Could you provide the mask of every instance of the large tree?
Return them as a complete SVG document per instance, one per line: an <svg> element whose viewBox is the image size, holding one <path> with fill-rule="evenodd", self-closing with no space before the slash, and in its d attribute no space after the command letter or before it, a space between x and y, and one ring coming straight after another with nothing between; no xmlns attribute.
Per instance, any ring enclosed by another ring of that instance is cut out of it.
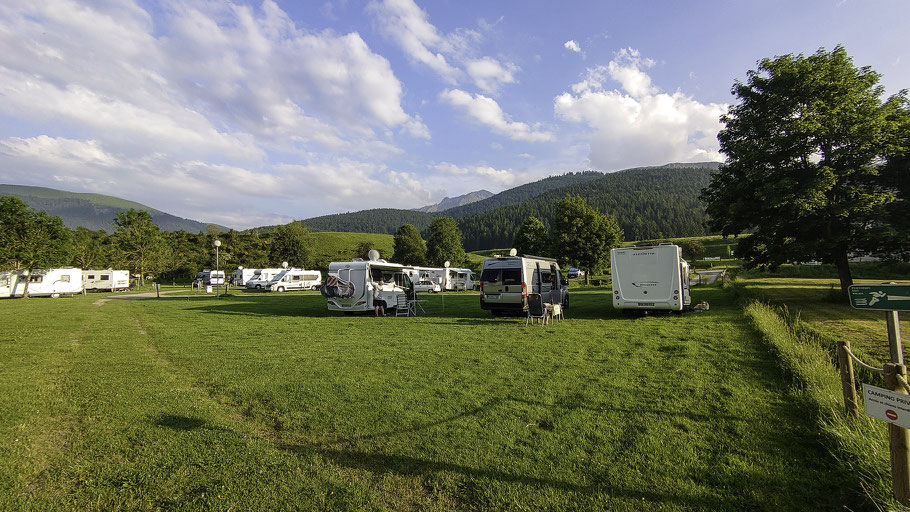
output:
<svg viewBox="0 0 910 512"><path fill-rule="evenodd" d="M440 217L433 220L429 228L430 233L427 243L427 263L434 266L442 266L447 260L453 265L459 266L463 264L466 258L462 240L462 234L455 219L447 217Z"/></svg>
<svg viewBox="0 0 910 512"><path fill-rule="evenodd" d="M269 250L269 260L275 264L286 262L292 267L305 267L310 264L311 256L309 230L299 221L294 221L286 225L277 226L273 235Z"/></svg>
<svg viewBox="0 0 910 512"><path fill-rule="evenodd" d="M835 264L844 295L852 280L848 258L853 251L875 252L882 249L881 229L885 207L895 196L881 179L879 161L886 156L902 101L901 95L882 102L883 88L878 84L879 75L868 67L856 68L845 49L839 46L830 52L821 49L813 55L787 55L760 61L757 69L748 71L746 83L736 81L731 92L740 100L721 119L725 126L718 136L726 161L703 192L711 228L725 235L752 233L738 242L737 255L744 259L747 267L774 268L788 261L818 260Z"/></svg>
<svg viewBox="0 0 910 512"><path fill-rule="evenodd" d="M138 273L140 281L143 285L146 273L156 273L164 269L168 259L168 249L159 227L154 223L150 214L144 210L131 209L127 211L117 213L113 223L115 228L112 238L114 246L118 252L119 259L134 273Z"/></svg>
<svg viewBox="0 0 910 512"><path fill-rule="evenodd" d="M551 251L551 241L548 227L541 220L533 216L529 216L519 228L516 233L513 242L513 246L520 254L524 254L542 256L548 256Z"/></svg>
<svg viewBox="0 0 910 512"><path fill-rule="evenodd" d="M411 224L404 224L398 229L393 238L393 261L406 265L425 265L427 249L426 244L417 228Z"/></svg>
<svg viewBox="0 0 910 512"><path fill-rule="evenodd" d="M95 231L79 226L73 233L73 257L72 261L74 266L84 269L92 269L105 268L109 266L109 258L107 241L108 237L104 230Z"/></svg>
<svg viewBox="0 0 910 512"><path fill-rule="evenodd" d="M29 277L34 269L57 266L67 264L72 258L71 232L65 228L61 217L47 215L45 211L35 211L20 199L12 196L0 197L0 264L7 267L27 270ZM23 297L28 297L28 281L26 281Z"/></svg>
<svg viewBox="0 0 910 512"><path fill-rule="evenodd" d="M595 271L603 269L609 261L610 250L620 244L623 239L623 232L613 216L603 214L588 205L581 196L567 195L555 205L553 217L553 252L563 265L573 264L584 270L586 283L590 283L590 275Z"/></svg>

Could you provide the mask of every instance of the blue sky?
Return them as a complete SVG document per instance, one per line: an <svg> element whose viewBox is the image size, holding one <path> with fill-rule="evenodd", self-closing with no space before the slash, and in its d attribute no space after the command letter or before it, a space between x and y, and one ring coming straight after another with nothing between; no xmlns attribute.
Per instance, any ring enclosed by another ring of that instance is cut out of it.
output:
<svg viewBox="0 0 910 512"><path fill-rule="evenodd" d="M844 45L857 64L878 70L888 95L910 86L910 37L906 28L910 6L906 1L861 1L647 2L443 1L416 3L411 0L218 2L197 0L147 1L108 0L95 2L7 0L0 5L0 182L115 195L185 217L242 228L325 214L379 207L414 208L482 188L495 192L554 174L589 169L605 171L683 161L721 160L716 139L720 116L732 100L729 88L762 58Z"/></svg>

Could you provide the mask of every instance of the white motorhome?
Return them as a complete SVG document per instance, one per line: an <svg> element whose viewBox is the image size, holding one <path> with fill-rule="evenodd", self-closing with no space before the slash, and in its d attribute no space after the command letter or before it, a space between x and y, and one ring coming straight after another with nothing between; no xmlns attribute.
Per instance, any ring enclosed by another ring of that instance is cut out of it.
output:
<svg viewBox="0 0 910 512"><path fill-rule="evenodd" d="M266 290L271 291L282 292L290 290L317 290L322 283L322 273L316 270L307 270L290 268L280 273L271 280L265 288Z"/></svg>
<svg viewBox="0 0 910 512"><path fill-rule="evenodd" d="M233 285L240 286L245 286L247 282L253 279L258 273L262 269L255 269L239 267L231 273L231 281Z"/></svg>
<svg viewBox="0 0 910 512"><path fill-rule="evenodd" d="M198 286L203 285L223 285L225 282L225 271L217 270L209 270L207 269L200 272L198 272L194 280L194 284Z"/></svg>
<svg viewBox="0 0 910 512"><path fill-rule="evenodd" d="M679 246L669 243L653 246L629 247L611 249L611 267L614 308L622 310L659 310L680 311L691 304L689 276L689 265L682 257L682 251Z"/></svg>
<svg viewBox="0 0 910 512"><path fill-rule="evenodd" d="M526 300L529 293L541 293L545 302L550 302L550 292L555 287L559 294L563 308L568 308L569 301L567 281L560 271L558 263L555 259L527 255L519 256L514 255L508 256L497 256L484 259L480 281L480 304L482 309L490 310L493 315L499 315L505 312L521 312L527 310Z"/></svg>
<svg viewBox="0 0 910 512"><path fill-rule="evenodd" d="M459 268L446 268L444 273L443 284L443 289L453 291L459 291L472 290L475 285L474 274L471 269Z"/></svg>
<svg viewBox="0 0 910 512"><path fill-rule="evenodd" d="M130 284L129 277L129 271L125 270L119 270L108 269L104 270L82 270L84 288L88 291L94 290L105 291L116 291L129 289Z"/></svg>
<svg viewBox="0 0 910 512"><path fill-rule="evenodd" d="M254 274L245 284L246 288L251 289L262 289L266 287L273 278L286 269L281 268L265 268L254 270Z"/></svg>
<svg viewBox="0 0 910 512"><path fill-rule="evenodd" d="M83 292L83 285L82 270L78 268L67 267L63 268L43 269L33 270L26 279L27 272L21 270L9 296L22 297L28 284L28 296L45 296L56 297L60 295L73 295Z"/></svg>
<svg viewBox="0 0 910 512"><path fill-rule="evenodd" d="M0 272L0 298L8 298L14 296L14 291L19 281L24 279L26 275L26 272L21 270L15 270L11 271Z"/></svg>
<svg viewBox="0 0 910 512"><path fill-rule="evenodd" d="M413 296L413 283L418 280L419 271L414 268L395 263L390 263L377 257L376 259L364 260L357 258L349 262L331 262L326 282L320 290L327 299L329 311L361 312L374 311L374 289L379 289L379 299L385 302L387 309L395 309L400 300L407 300Z"/></svg>

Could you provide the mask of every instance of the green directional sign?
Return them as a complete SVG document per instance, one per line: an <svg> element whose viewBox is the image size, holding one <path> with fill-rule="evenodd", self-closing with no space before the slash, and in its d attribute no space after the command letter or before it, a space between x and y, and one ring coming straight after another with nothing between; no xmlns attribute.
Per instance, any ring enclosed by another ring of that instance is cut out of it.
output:
<svg viewBox="0 0 910 512"><path fill-rule="evenodd" d="M853 285L849 287L849 299L852 307L859 309L884 310L887 311L905 311L910 310L910 285L906 284L880 284L876 285Z"/></svg>

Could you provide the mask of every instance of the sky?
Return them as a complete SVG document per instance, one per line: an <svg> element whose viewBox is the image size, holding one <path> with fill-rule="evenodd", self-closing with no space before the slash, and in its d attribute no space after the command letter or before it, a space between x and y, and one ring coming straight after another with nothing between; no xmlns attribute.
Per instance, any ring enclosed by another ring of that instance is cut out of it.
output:
<svg viewBox="0 0 910 512"><path fill-rule="evenodd" d="M368 208L415 208L480 189L496 192L552 175L593 169L606 172L673 162L723 161L716 138L721 116L734 100L729 89L763 58L845 47L857 66L872 66L889 96L910 85L910 3L903 0L699 1L585 2L437 0L306 1L104 0L83 3L64 0L5 0L0 3L0 182L120 196L178 216L240 229Z"/></svg>

